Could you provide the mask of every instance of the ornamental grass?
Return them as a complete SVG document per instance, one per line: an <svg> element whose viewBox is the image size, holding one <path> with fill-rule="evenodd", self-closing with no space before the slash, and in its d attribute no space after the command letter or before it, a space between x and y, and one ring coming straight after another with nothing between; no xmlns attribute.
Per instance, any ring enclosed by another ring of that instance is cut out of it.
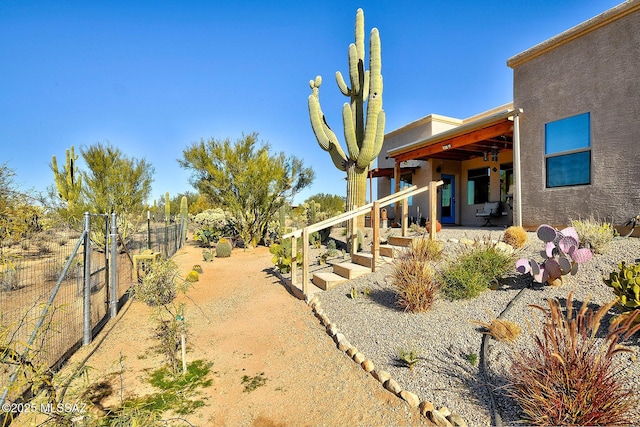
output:
<svg viewBox="0 0 640 427"><path fill-rule="evenodd" d="M567 298L565 316L562 305L556 300L548 300L549 309L536 305L530 306L544 314L541 333L534 336L535 350L513 353L508 394L520 405L526 423L533 425L630 425L630 412L637 404L636 395L622 375L618 354L632 351L619 344L639 330L640 325L632 325L636 314L623 321L613 321L605 338L597 337L602 319L614 305L616 300L604 305L595 313L587 307L588 299L584 301L580 309L574 313L573 296L571 292Z"/></svg>

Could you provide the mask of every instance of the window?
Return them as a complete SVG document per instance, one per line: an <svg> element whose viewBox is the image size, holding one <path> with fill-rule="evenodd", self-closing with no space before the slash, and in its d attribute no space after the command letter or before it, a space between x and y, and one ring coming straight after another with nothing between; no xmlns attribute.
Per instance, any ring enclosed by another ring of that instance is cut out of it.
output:
<svg viewBox="0 0 640 427"><path fill-rule="evenodd" d="M500 164L500 200L504 202L508 200L512 195L514 190L513 186L514 180L513 167L513 163L507 163L505 164Z"/></svg>
<svg viewBox="0 0 640 427"><path fill-rule="evenodd" d="M408 174L410 175L405 175L401 176L400 185L400 191L412 186L412 175ZM390 178L391 189L390 194L394 194L395 192L395 182L394 178ZM412 206L412 196L408 198L408 206ZM389 206L394 207L395 205L396 204L392 204Z"/></svg>
<svg viewBox="0 0 640 427"><path fill-rule="evenodd" d="M590 184L591 170L590 124L590 112L545 124L545 146L546 184L547 188Z"/></svg>
<svg viewBox="0 0 640 427"><path fill-rule="evenodd" d="M468 172L468 203L469 205L485 203L489 201L490 187L490 168L481 168L479 169L470 169Z"/></svg>

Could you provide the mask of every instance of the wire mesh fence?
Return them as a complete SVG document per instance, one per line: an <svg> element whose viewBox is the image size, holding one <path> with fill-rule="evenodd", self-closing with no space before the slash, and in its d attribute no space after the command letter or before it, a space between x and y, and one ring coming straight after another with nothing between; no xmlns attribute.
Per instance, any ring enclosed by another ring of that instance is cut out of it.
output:
<svg viewBox="0 0 640 427"><path fill-rule="evenodd" d="M0 247L0 397L1 402L17 400L27 387L29 377L36 373L23 371L31 366L56 368L82 344L89 328L89 337L98 332L109 318L110 306L114 301L119 307L126 299L128 291L133 284L132 256L148 249L170 257L178 250L184 240L181 235L182 225L174 223L153 223L147 229L123 238L119 234L117 248L112 253L108 248L110 240L105 239L106 244L100 242L87 244L86 234L69 229L51 229L34 234L18 242L4 242ZM99 215L93 220L105 223L108 230L108 216ZM25 385L16 387L14 381L18 376ZM115 279L115 288L109 281ZM27 360L28 364L20 363Z"/></svg>

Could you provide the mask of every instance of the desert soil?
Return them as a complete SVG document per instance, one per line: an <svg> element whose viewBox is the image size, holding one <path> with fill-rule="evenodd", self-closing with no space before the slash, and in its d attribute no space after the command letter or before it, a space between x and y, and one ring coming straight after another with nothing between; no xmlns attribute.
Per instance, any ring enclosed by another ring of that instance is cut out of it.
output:
<svg viewBox="0 0 640 427"><path fill-rule="evenodd" d="M197 263L205 270L183 300L186 304L185 319L188 324L187 357L189 361L201 359L212 363L212 385L202 390L207 405L185 418L194 426L375 426L429 425L428 421L396 396L387 391L370 375L338 349L307 305L290 294L279 278L272 274L271 255L265 247L244 250L235 248L230 258L215 258L213 262L203 262L201 249L188 243L173 257L185 275ZM159 367L163 362L162 357L154 351L153 324L150 309L139 301L130 301L116 319L111 320L90 346L80 349L67 364L68 369L82 363L92 368L89 373L91 383L110 378L116 391L101 403L106 406L117 404L121 392L124 397L144 394L154 391L145 379L150 371ZM262 374L266 379L265 385L245 393L242 376L254 377Z"/></svg>

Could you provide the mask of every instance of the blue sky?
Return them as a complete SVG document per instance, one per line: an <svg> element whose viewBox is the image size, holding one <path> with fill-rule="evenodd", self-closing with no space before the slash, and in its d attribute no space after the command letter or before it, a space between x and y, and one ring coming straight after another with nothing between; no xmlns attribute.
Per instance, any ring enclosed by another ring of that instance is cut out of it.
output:
<svg viewBox="0 0 640 427"><path fill-rule="evenodd" d="M344 175L334 167L327 153L320 149L310 127L307 108L308 80L322 74L321 104L328 121L338 136L342 135L341 105L347 100L339 92L333 76L337 70L348 73L347 48L352 41L356 8L364 8L367 39L372 26L380 29L384 86L383 105L387 119L387 132L431 113L463 118L512 101L512 70L506 66L507 59L620 3L612 0L412 1L288 0L270 1L62 1L0 0L0 161L14 170L19 188L43 191L54 182L49 166L52 154L63 160L66 148L109 142L131 157L144 158L155 166L153 198L192 190L188 171L180 168L176 160L191 143L204 139L238 138L254 131L275 150L299 157L316 171L316 182L295 199L299 202L316 193L346 194Z"/></svg>

